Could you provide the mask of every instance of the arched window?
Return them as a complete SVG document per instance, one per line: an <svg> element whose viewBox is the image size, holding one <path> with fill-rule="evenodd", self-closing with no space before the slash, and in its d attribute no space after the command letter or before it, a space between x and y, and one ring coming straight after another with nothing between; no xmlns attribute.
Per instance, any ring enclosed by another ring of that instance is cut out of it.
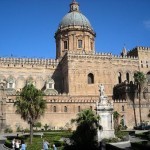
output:
<svg viewBox="0 0 150 150"><path fill-rule="evenodd" d="M118 83L121 83L122 81L122 76L120 72L118 74Z"/></svg>
<svg viewBox="0 0 150 150"><path fill-rule="evenodd" d="M56 106L53 107L53 112L54 112L58 111L56 110Z"/></svg>
<svg viewBox="0 0 150 150"><path fill-rule="evenodd" d="M82 48L82 40L78 40L78 48Z"/></svg>
<svg viewBox="0 0 150 150"><path fill-rule="evenodd" d="M67 106L64 106L64 112L67 112L68 111Z"/></svg>
<svg viewBox="0 0 150 150"><path fill-rule="evenodd" d="M130 82L129 73L126 73L126 79L128 83Z"/></svg>
<svg viewBox="0 0 150 150"><path fill-rule="evenodd" d="M80 106L78 106L78 112L82 111L81 110Z"/></svg>
<svg viewBox="0 0 150 150"><path fill-rule="evenodd" d="M14 78L10 76L7 80L7 88L10 89L14 89L15 87L15 79Z"/></svg>
<svg viewBox="0 0 150 150"><path fill-rule="evenodd" d="M146 76L148 83L150 83L150 72L148 72Z"/></svg>
<svg viewBox="0 0 150 150"><path fill-rule="evenodd" d="M92 110L92 106L90 106L90 110Z"/></svg>
<svg viewBox="0 0 150 150"><path fill-rule="evenodd" d="M146 66L148 69L148 61L146 61Z"/></svg>
<svg viewBox="0 0 150 150"><path fill-rule="evenodd" d="M122 106L122 111L125 111L123 104Z"/></svg>
<svg viewBox="0 0 150 150"><path fill-rule="evenodd" d="M91 73L89 73L88 76L88 84L93 84L94 82L94 75Z"/></svg>
<svg viewBox="0 0 150 150"><path fill-rule="evenodd" d="M91 42L91 50L93 50L93 42Z"/></svg>
<svg viewBox="0 0 150 150"><path fill-rule="evenodd" d="M68 42L66 41L64 41L64 49L68 49Z"/></svg>
<svg viewBox="0 0 150 150"><path fill-rule="evenodd" d="M143 61L141 61L141 68L143 68Z"/></svg>

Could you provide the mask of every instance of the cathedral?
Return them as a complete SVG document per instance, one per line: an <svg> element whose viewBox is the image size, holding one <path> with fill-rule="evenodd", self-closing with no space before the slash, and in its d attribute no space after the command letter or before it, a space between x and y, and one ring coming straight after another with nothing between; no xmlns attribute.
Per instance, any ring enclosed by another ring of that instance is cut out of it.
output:
<svg viewBox="0 0 150 150"><path fill-rule="evenodd" d="M137 122L140 123L139 112L139 104L137 91L134 94L134 99L132 95L132 88L134 84L134 75L138 70L144 73L147 79L144 85L141 104L142 120L145 121L150 121L148 115L150 112L150 47L146 47L138 46L129 51L124 47L119 57L110 53L97 53L95 49L95 42L96 34L89 21L80 11L78 2L74 1L70 5L69 11L62 19L55 34L56 46L56 59L23 58L5 57L0 57L0 131L7 127L11 128L15 131L17 127L23 128L24 129L29 128L29 125L21 119L20 115L15 112L14 102L16 98L17 92L21 90L26 84L31 83L36 86L36 88L43 90L45 94L44 98L47 104L47 108L45 114L37 121L42 123L43 127L46 123L50 129L64 129L70 126L70 120L76 117L77 113L84 109L91 109L95 112L96 104L99 100L99 85L101 84L105 87L105 92L111 102L113 102L114 110L120 113L125 125L129 128L133 128L135 124L135 118L134 114L136 114ZM133 105L133 100L134 102L134 108Z"/></svg>

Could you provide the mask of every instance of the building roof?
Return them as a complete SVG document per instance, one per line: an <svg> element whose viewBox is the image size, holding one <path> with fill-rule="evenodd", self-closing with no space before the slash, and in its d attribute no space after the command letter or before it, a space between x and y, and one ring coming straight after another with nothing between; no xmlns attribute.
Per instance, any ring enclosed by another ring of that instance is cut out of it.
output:
<svg viewBox="0 0 150 150"><path fill-rule="evenodd" d="M62 28L70 26L79 26L83 27L87 28L86 27L91 29L93 30L91 25L89 21L79 10L79 4L77 2L73 1L70 5L70 11L64 16L59 25L59 28Z"/></svg>

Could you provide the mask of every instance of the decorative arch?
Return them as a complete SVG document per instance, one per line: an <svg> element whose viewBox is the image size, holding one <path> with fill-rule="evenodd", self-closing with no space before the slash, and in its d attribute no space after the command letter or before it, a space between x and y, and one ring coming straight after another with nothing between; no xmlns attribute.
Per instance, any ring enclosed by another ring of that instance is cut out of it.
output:
<svg viewBox="0 0 150 150"><path fill-rule="evenodd" d="M20 89L21 89L25 86L26 82L24 77L23 76L19 76L16 81L16 86L17 90Z"/></svg>
<svg viewBox="0 0 150 150"><path fill-rule="evenodd" d="M7 88L10 89L14 89L15 87L15 78L13 76L9 76L7 79Z"/></svg>
<svg viewBox="0 0 150 150"><path fill-rule="evenodd" d="M78 112L82 111L81 110L81 107L79 105L78 107Z"/></svg>
<svg viewBox="0 0 150 150"><path fill-rule="evenodd" d="M68 112L68 110L67 106L64 106L64 112Z"/></svg>
<svg viewBox="0 0 150 150"><path fill-rule="evenodd" d="M122 73L120 72L118 72L118 82L119 84L122 83Z"/></svg>
<svg viewBox="0 0 150 150"><path fill-rule="evenodd" d="M146 77L149 84L150 82L150 71L148 73L147 71Z"/></svg>
<svg viewBox="0 0 150 150"><path fill-rule="evenodd" d="M26 82L28 83L26 84L33 84L35 87L35 82L32 76L30 76L28 77Z"/></svg>
<svg viewBox="0 0 150 150"><path fill-rule="evenodd" d="M53 106L53 112L57 112L57 110L56 106Z"/></svg>
<svg viewBox="0 0 150 150"><path fill-rule="evenodd" d="M39 76L35 79L36 83L36 88L41 89L43 88L45 83L42 77L40 76Z"/></svg>
<svg viewBox="0 0 150 150"><path fill-rule="evenodd" d="M88 84L94 84L94 75L91 73L89 73L88 76Z"/></svg>
<svg viewBox="0 0 150 150"><path fill-rule="evenodd" d="M128 71L126 74L126 79L129 84L130 81L130 75Z"/></svg>

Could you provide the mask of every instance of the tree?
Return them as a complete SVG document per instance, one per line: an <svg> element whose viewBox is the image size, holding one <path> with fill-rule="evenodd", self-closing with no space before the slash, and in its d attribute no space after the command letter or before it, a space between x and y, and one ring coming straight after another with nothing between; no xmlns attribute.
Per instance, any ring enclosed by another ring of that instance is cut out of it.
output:
<svg viewBox="0 0 150 150"><path fill-rule="evenodd" d="M16 102L15 100L14 106L16 106L16 113L20 114L22 119L23 119L29 123L30 127L30 142L32 145L33 133L33 126L36 121L40 118L40 116L44 114L46 107L46 102L47 101L43 100L44 93L40 90L36 89L34 85L32 84L27 84L21 91L17 97L16 98Z"/></svg>
<svg viewBox="0 0 150 150"><path fill-rule="evenodd" d="M140 123L142 123L141 109L141 105L142 91L144 83L146 79L144 73L139 71L134 74L135 83L137 83L138 92L139 104L139 109Z"/></svg>
<svg viewBox="0 0 150 150"><path fill-rule="evenodd" d="M36 128L36 132L39 127L40 129L42 125L41 122L35 122L33 126L34 127Z"/></svg>
<svg viewBox="0 0 150 150"><path fill-rule="evenodd" d="M79 113L78 112L77 118L72 120L73 123L76 123L77 127L72 136L71 139L73 143L74 149L83 150L83 149L90 150L96 150L98 145L97 136L97 129L101 127L99 124L100 117L93 112L93 111L89 109L85 109L87 110L84 110ZM70 149L72 148L67 148Z"/></svg>
<svg viewBox="0 0 150 150"><path fill-rule="evenodd" d="M135 95L137 88L135 87L138 87L134 84L133 83L131 80L130 85L130 92L129 96L133 103L133 107L134 117L135 125L137 128L137 119L136 115L135 102Z"/></svg>
<svg viewBox="0 0 150 150"><path fill-rule="evenodd" d="M116 133L119 129L119 120L120 114L116 111L114 111L113 113L114 123L114 127Z"/></svg>

